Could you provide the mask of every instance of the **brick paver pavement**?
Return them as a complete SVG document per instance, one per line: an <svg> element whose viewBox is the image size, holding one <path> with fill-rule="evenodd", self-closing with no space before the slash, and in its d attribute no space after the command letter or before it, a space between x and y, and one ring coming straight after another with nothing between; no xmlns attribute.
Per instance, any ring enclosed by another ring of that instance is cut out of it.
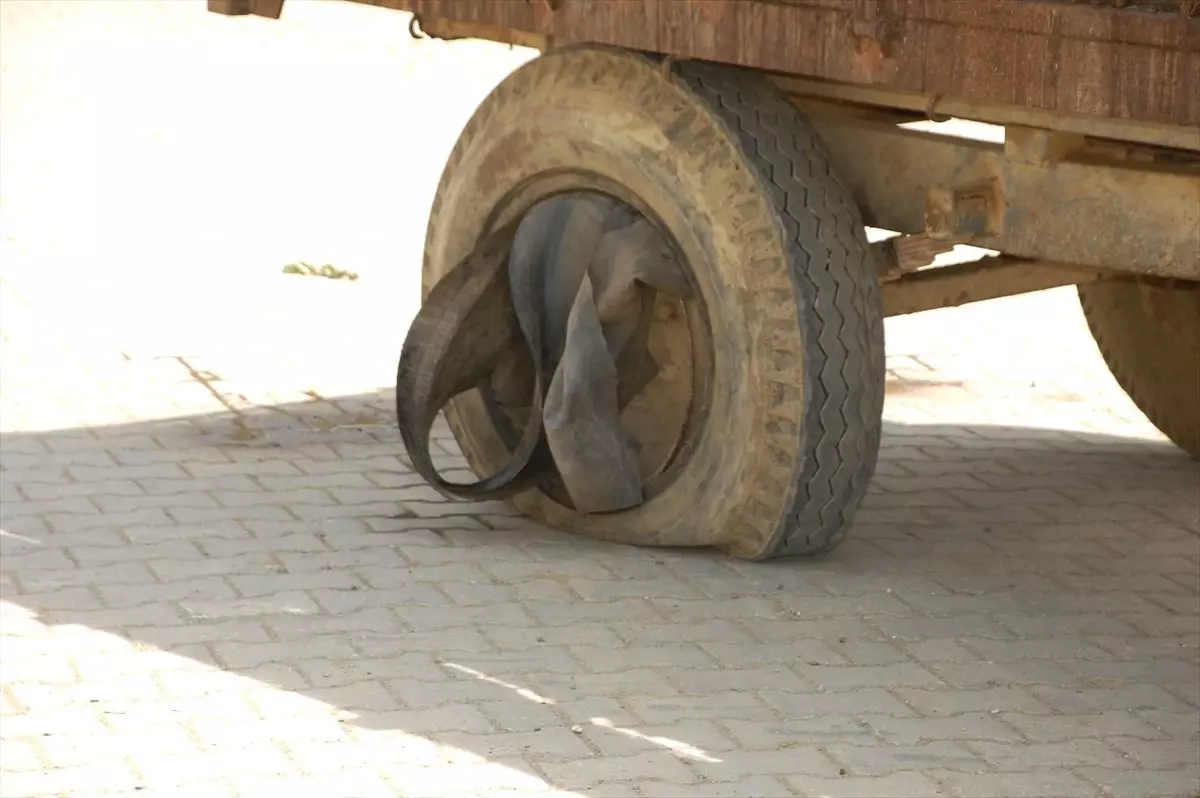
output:
<svg viewBox="0 0 1200 798"><path fill-rule="evenodd" d="M192 3L0 3L0 200L3 216L1 460L0 791L3 795L311 795L1188 796L1200 788L1200 535L1197 465L1163 442L1109 379L1068 290L890 321L887 426L879 475L850 542L827 559L751 565L703 552L636 551L539 530L502 506L445 502L404 469L385 386L414 301L415 253L439 162L474 98L525 56L501 47L407 41L403 15L336 4L300 4L285 23L210 18ZM288 259L334 262L364 275L348 285L279 275ZM443 429L438 439L446 469L463 467ZM234 79L246 64L261 69L248 83Z"/></svg>

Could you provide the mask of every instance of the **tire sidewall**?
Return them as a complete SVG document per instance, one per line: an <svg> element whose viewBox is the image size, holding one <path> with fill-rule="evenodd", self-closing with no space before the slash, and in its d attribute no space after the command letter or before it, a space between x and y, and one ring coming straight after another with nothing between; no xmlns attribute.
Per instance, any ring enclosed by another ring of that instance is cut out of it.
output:
<svg viewBox="0 0 1200 798"><path fill-rule="evenodd" d="M1080 284L1077 291L1085 319L1101 355L1117 382L1134 403L1161 432L1195 459L1200 459L1200 416L1196 407L1200 393L1200 288L1189 286L1166 287L1153 285L1130 279L1113 279Z"/></svg>

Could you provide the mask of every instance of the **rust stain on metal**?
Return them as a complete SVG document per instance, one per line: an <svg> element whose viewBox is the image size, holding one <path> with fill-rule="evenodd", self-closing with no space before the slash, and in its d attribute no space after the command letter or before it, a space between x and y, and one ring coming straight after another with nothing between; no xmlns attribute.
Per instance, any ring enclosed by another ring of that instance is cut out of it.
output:
<svg viewBox="0 0 1200 798"><path fill-rule="evenodd" d="M999 180L994 178L976 183L952 187L940 186L931 187L927 193L925 219L926 235L934 239L969 241L978 238L997 236L1003 232L1004 204L1003 192Z"/></svg>
<svg viewBox="0 0 1200 798"><path fill-rule="evenodd" d="M902 36L902 28L893 17L868 19L858 18L849 20L848 32L854 54L852 65L857 78L865 82L871 82L892 77L898 68L893 56Z"/></svg>
<svg viewBox="0 0 1200 798"><path fill-rule="evenodd" d="M878 40L868 35L856 34L854 43L856 72L868 78L874 76L883 71L888 62L887 58Z"/></svg>
<svg viewBox="0 0 1200 798"><path fill-rule="evenodd" d="M876 260L877 275L881 282L888 282L899 279L932 265L937 257L953 250L957 242L936 239L928 235L901 235L873 244L871 248Z"/></svg>

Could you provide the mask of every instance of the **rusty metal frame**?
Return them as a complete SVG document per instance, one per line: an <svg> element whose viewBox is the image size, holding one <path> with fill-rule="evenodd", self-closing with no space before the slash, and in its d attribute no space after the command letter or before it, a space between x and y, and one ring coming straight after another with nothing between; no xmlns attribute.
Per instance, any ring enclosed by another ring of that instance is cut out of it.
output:
<svg viewBox="0 0 1200 798"><path fill-rule="evenodd" d="M1053 288L1113 278L1111 273L1066 264L1032 261L999 255L960 265L932 268L906 275L881 272L881 291L884 315L889 317L951 307Z"/></svg>
<svg viewBox="0 0 1200 798"><path fill-rule="evenodd" d="M784 92L794 96L909 113L913 120L945 121L954 118L1002 126L1012 125L1126 142L1200 152L1200 126L1184 126L1082 115L1023 106L972 102L953 97L844 83L787 75L767 74Z"/></svg>
<svg viewBox="0 0 1200 798"><path fill-rule="evenodd" d="M1023 258L1067 263L1161 277L1200 279L1200 155L1112 146L1083 137L1009 126L1004 144L948 136L898 127L894 120L795 97L825 140L841 176L856 198L869 225L908 234L923 234L952 243L969 244Z"/></svg>

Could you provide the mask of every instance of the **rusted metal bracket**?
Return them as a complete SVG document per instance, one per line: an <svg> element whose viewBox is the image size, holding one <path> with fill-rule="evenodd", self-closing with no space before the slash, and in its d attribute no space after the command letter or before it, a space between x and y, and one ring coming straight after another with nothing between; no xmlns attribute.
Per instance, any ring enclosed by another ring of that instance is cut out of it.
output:
<svg viewBox="0 0 1200 798"><path fill-rule="evenodd" d="M936 240L962 242L999 235L1003 232L1005 204L1004 194L996 178L955 186L934 186L928 189L926 196L925 227L925 236Z"/></svg>
<svg viewBox="0 0 1200 798"><path fill-rule="evenodd" d="M252 15L276 19L281 17L284 0L208 0L207 7L209 12L232 16Z"/></svg>
<svg viewBox="0 0 1200 798"><path fill-rule="evenodd" d="M933 264L937 257L953 250L958 242L946 239L939 239L924 235L902 236L904 235L873 243L872 248L876 261L878 278L882 282L889 282L914 273Z"/></svg>
<svg viewBox="0 0 1200 798"><path fill-rule="evenodd" d="M1000 256L985 258L972 263L928 269L882 283L881 290L885 316L896 316L955 306L1058 287L1106 279L1110 276L1104 272L1066 264L1034 261Z"/></svg>

